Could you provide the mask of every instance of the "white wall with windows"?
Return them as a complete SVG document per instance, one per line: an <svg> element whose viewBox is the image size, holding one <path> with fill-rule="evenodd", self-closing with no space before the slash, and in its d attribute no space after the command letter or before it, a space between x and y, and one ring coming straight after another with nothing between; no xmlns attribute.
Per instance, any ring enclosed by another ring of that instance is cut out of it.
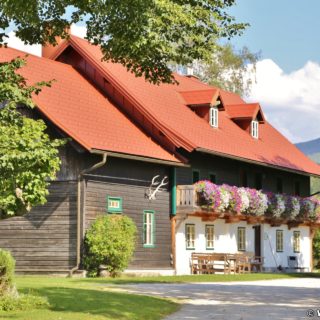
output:
<svg viewBox="0 0 320 320"><path fill-rule="evenodd" d="M299 268L304 268L306 272L310 270L311 258L311 241L309 235L309 227L303 226L295 228L292 228L289 230L287 225L282 225L278 227L272 227L266 224L267 225L263 225L262 230L263 243L262 250L265 264L264 265L267 270L273 270L280 266L283 268L289 267L288 262L288 257L293 256L297 257L297 263ZM277 250L277 231L282 231L283 235L283 245L282 243L283 250ZM298 238L295 242L299 242L300 251L295 244L294 238L298 231L300 236L298 241Z"/></svg>
<svg viewBox="0 0 320 320"><path fill-rule="evenodd" d="M245 252L254 252L255 248L254 243L255 238L253 225L249 225L243 221L236 223L225 223L225 219L218 219L212 222L204 222L198 217L188 217L187 219L181 220L177 219L176 232L176 275L191 274L190 264L191 252L199 253L203 252L232 253L244 252L238 250L239 235L241 236L241 241L245 240ZM279 227L272 227L267 224L261 226L261 254L265 259L265 267L269 270L274 270L280 265L284 268L288 267L288 256L297 256L298 266L309 270L310 262L310 250L309 227L301 227L289 229L286 224ZM283 252L276 252L276 230L283 230ZM299 242L300 248L300 252L294 252L294 232L299 230L300 238ZM213 248L211 236L212 232L214 233L213 242ZM245 234L245 239L243 239L243 231ZM243 249L243 245L239 249ZM276 256L277 265L275 262ZM242 230L240 233L239 228Z"/></svg>

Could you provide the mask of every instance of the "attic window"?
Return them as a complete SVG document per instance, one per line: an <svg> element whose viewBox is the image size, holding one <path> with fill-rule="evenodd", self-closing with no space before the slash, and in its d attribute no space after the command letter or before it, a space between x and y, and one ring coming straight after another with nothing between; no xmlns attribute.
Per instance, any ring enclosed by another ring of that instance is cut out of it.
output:
<svg viewBox="0 0 320 320"><path fill-rule="evenodd" d="M254 119L251 123L251 134L253 138L258 139L259 135L259 122L255 120Z"/></svg>
<svg viewBox="0 0 320 320"><path fill-rule="evenodd" d="M213 127L217 128L218 126L218 109L216 107L212 107L211 109L210 107L210 125Z"/></svg>

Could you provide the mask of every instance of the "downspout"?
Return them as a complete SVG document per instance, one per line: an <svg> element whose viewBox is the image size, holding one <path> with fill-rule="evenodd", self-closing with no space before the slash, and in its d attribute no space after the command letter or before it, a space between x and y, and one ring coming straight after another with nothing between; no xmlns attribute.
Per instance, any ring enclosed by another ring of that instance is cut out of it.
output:
<svg viewBox="0 0 320 320"><path fill-rule="evenodd" d="M173 167L171 173L171 232L172 252L172 262L174 270L176 271L176 245L175 240L176 226L176 194L177 190L176 185L176 169L177 168Z"/></svg>
<svg viewBox="0 0 320 320"><path fill-rule="evenodd" d="M73 273L78 270L79 270L81 259L81 251L80 253L81 247L81 183L83 175L92 171L106 164L107 160L107 152L102 152L104 153L98 152L91 152L94 154L102 154L102 160L89 168L85 169L79 173L77 180L77 233L76 254L76 265L69 272L69 276L72 277Z"/></svg>

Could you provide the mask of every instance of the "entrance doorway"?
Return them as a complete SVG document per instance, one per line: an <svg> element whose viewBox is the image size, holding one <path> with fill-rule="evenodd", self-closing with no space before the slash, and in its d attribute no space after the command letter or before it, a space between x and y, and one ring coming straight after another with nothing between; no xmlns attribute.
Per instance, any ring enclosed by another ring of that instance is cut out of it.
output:
<svg viewBox="0 0 320 320"><path fill-rule="evenodd" d="M261 226L259 225L255 226L253 226L254 232L254 248L255 256L261 256Z"/></svg>

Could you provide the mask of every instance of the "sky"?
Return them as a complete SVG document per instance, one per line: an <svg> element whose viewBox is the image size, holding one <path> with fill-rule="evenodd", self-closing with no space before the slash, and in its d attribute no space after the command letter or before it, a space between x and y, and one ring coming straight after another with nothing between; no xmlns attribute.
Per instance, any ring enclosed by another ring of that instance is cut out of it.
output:
<svg viewBox="0 0 320 320"><path fill-rule="evenodd" d="M253 52L261 52L261 59L257 65L256 81L247 100L260 102L268 121L283 133L293 143L320 138L320 44L318 33L320 29L320 21L319 17L320 7L320 0L270 0L266 1L258 0L237 0L237 4L229 12L240 22L247 22L251 24L242 36L232 39L231 42L237 49L246 46Z"/></svg>
<svg viewBox="0 0 320 320"><path fill-rule="evenodd" d="M257 65L257 71L250 95L246 97L247 101L259 102L262 107L267 120L291 141L295 143L320 138L320 42L317 36L320 30L320 0L236 0L236 5L230 10L230 14L234 16L238 22L247 22L251 24L241 37L232 38L231 43L238 49L245 45L253 52L261 52L261 57ZM41 46L26 47L11 31L8 45L41 56ZM72 33L83 37L85 33L84 27L72 27Z"/></svg>

